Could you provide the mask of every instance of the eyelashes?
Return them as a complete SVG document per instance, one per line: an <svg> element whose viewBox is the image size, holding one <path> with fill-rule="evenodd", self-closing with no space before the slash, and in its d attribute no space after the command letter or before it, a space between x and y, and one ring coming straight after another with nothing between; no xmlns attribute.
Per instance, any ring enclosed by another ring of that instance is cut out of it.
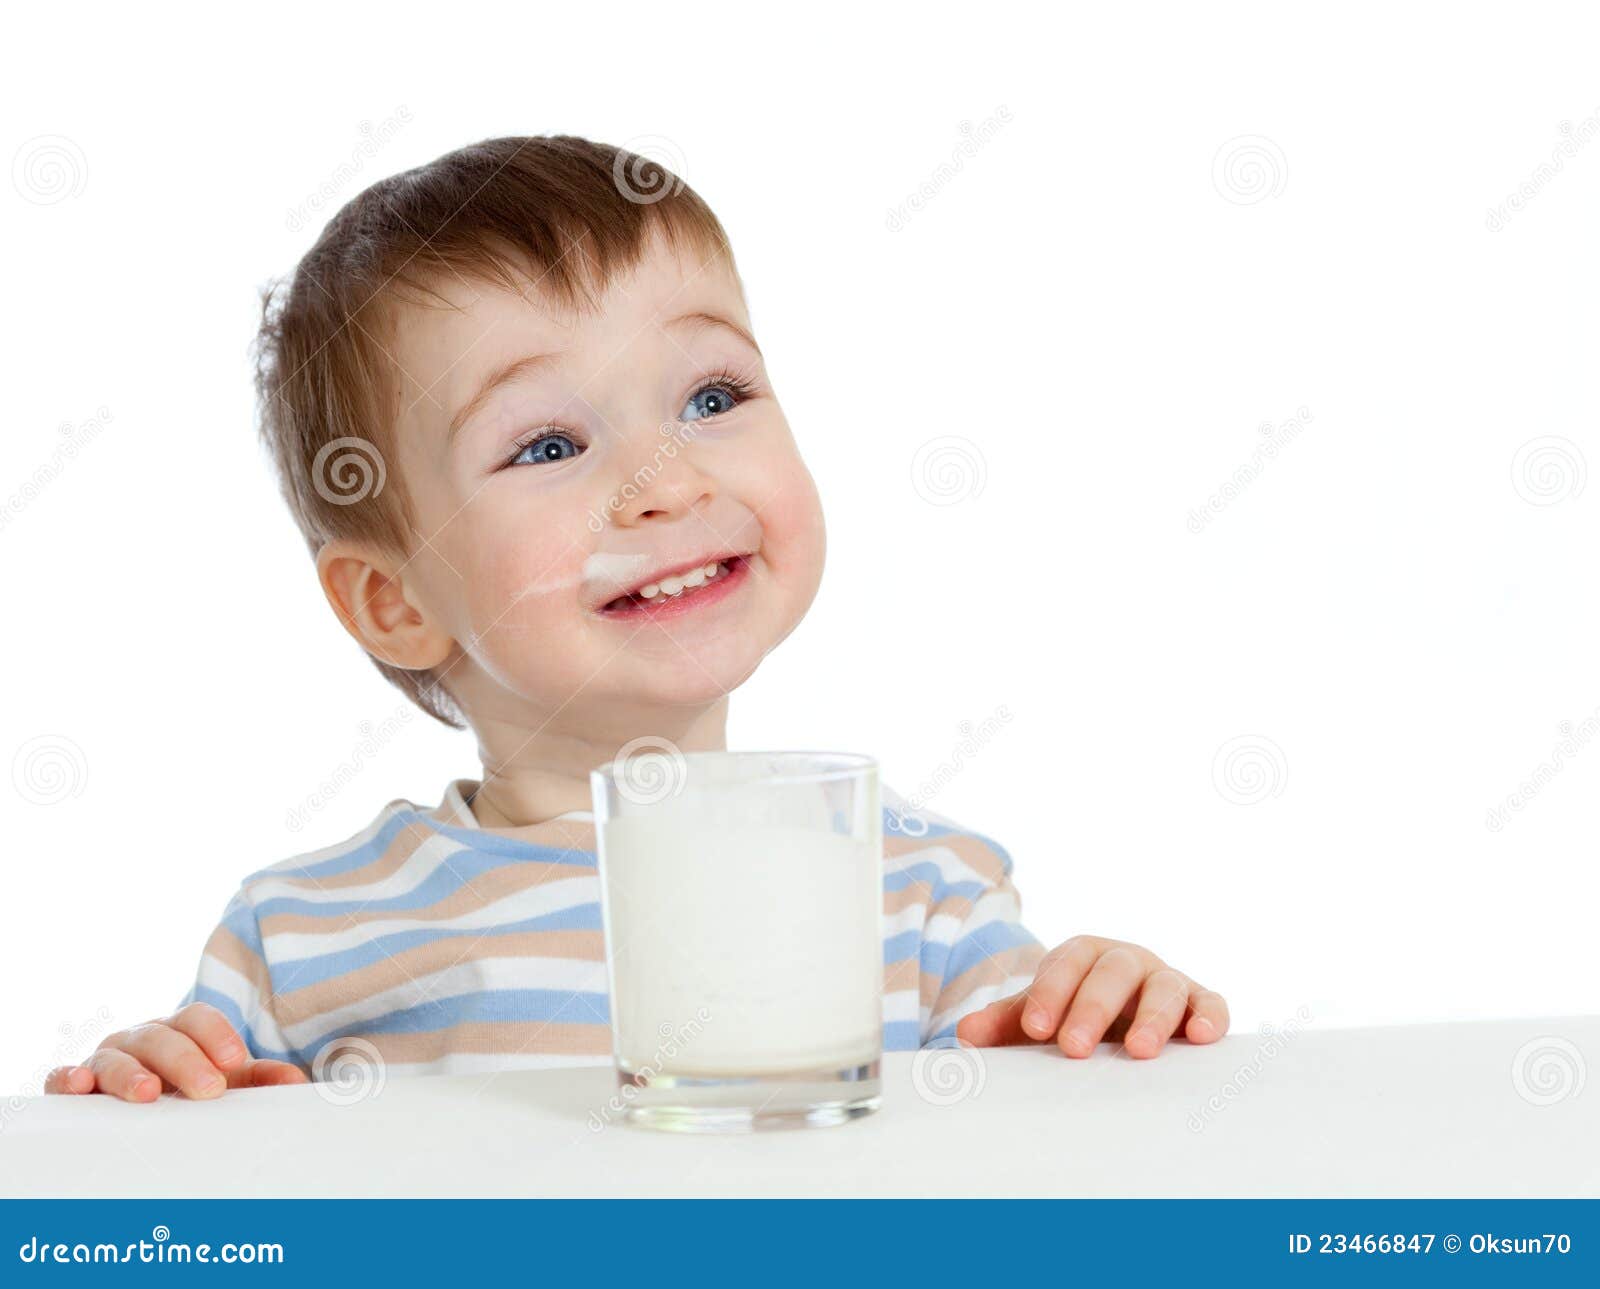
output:
<svg viewBox="0 0 1600 1289"><path fill-rule="evenodd" d="M691 418L684 423L698 424L726 415L761 392L761 386L755 377L729 368L722 368L701 379L683 401L686 408L706 392L722 389L733 396L733 407L706 415ZM501 469L518 464L518 458L530 448L546 440L562 439L576 448L575 456L587 451L588 443L583 434L554 425L546 424L521 436L515 441ZM681 407L677 419L684 420Z"/></svg>

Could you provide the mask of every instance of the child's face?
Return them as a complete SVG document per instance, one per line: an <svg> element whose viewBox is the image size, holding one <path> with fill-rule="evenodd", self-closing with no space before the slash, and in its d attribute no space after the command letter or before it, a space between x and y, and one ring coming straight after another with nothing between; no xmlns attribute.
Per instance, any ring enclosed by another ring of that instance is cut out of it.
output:
<svg viewBox="0 0 1600 1289"><path fill-rule="evenodd" d="M460 310L407 310L394 355L405 372L396 453L413 511L413 556L403 571L409 599L465 653L445 664L445 684L477 719L623 712L637 706L704 706L739 685L804 616L820 581L825 543L819 500L764 371L737 280L725 262L675 254L658 240L632 276L614 281L593 315L563 316L531 287L523 296L460 281L440 289ZM666 574L720 564L704 583L673 596ZM541 354L528 365L475 401L486 380Z"/></svg>

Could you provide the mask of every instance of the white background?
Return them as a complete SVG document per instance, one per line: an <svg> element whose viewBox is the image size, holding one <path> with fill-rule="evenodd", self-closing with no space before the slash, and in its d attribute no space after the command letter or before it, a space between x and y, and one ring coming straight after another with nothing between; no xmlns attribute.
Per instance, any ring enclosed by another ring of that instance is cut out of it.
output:
<svg viewBox="0 0 1600 1289"><path fill-rule="evenodd" d="M483 7L456 5L216 10L13 14L3 100L6 422L0 445L6 692L1 716L0 1089L35 1089L43 1068L177 1002L221 907L245 873L352 833L395 796L432 803L447 779L476 772L472 740L415 716L298 832L287 821L402 703L336 626L256 444L247 358L262 283L291 269L326 217L368 182L491 135L576 131L676 164L729 227L774 380L822 492L830 523L830 569L810 618L734 700L732 743L873 751L904 794L954 760L962 722L1012 716L927 804L1010 848L1029 926L1050 942L1083 930L1137 939L1229 996L1240 1028L1311 1012L1318 1025L1595 1011L1600 739L1580 748L1498 832L1486 820L1600 703L1600 439L1600 135L1600 18L1583 6L1089 9L875 7ZM1196 532L1189 517L1301 408L1304 428ZM931 439L969 442L918 484ZM1566 124L1589 139L1543 178ZM1231 782L1218 753L1243 737L1249 749ZM1531 195L1494 228L1489 214L1525 185ZM964 138L1008 115L955 170ZM38 748L67 749L53 781Z"/></svg>

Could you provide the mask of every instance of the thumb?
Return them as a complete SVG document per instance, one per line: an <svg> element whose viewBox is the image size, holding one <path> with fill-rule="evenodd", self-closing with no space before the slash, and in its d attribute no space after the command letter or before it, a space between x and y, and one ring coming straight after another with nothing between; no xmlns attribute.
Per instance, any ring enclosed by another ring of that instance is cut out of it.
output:
<svg viewBox="0 0 1600 1289"><path fill-rule="evenodd" d="M259 1058L248 1061L228 1076L229 1089L286 1085L306 1083L309 1079L305 1072L296 1065L282 1061Z"/></svg>
<svg viewBox="0 0 1600 1289"><path fill-rule="evenodd" d="M995 1001L961 1019L957 1026L956 1036L959 1041L979 1047L989 1047L1037 1043L1038 1041L1024 1031L1021 1024L1022 1011L1027 998L1026 990Z"/></svg>

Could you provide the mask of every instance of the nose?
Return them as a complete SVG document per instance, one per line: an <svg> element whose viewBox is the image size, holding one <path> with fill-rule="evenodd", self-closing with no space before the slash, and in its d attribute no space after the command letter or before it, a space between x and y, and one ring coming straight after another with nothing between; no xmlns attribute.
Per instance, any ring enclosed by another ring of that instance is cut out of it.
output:
<svg viewBox="0 0 1600 1289"><path fill-rule="evenodd" d="M610 507L614 523L620 527L633 527L664 521L676 520L703 511L716 495L716 486L711 476L698 469L689 458L686 446L680 442L670 456L666 455L667 444L663 444L642 460L633 473L620 484L616 495L618 503Z"/></svg>

